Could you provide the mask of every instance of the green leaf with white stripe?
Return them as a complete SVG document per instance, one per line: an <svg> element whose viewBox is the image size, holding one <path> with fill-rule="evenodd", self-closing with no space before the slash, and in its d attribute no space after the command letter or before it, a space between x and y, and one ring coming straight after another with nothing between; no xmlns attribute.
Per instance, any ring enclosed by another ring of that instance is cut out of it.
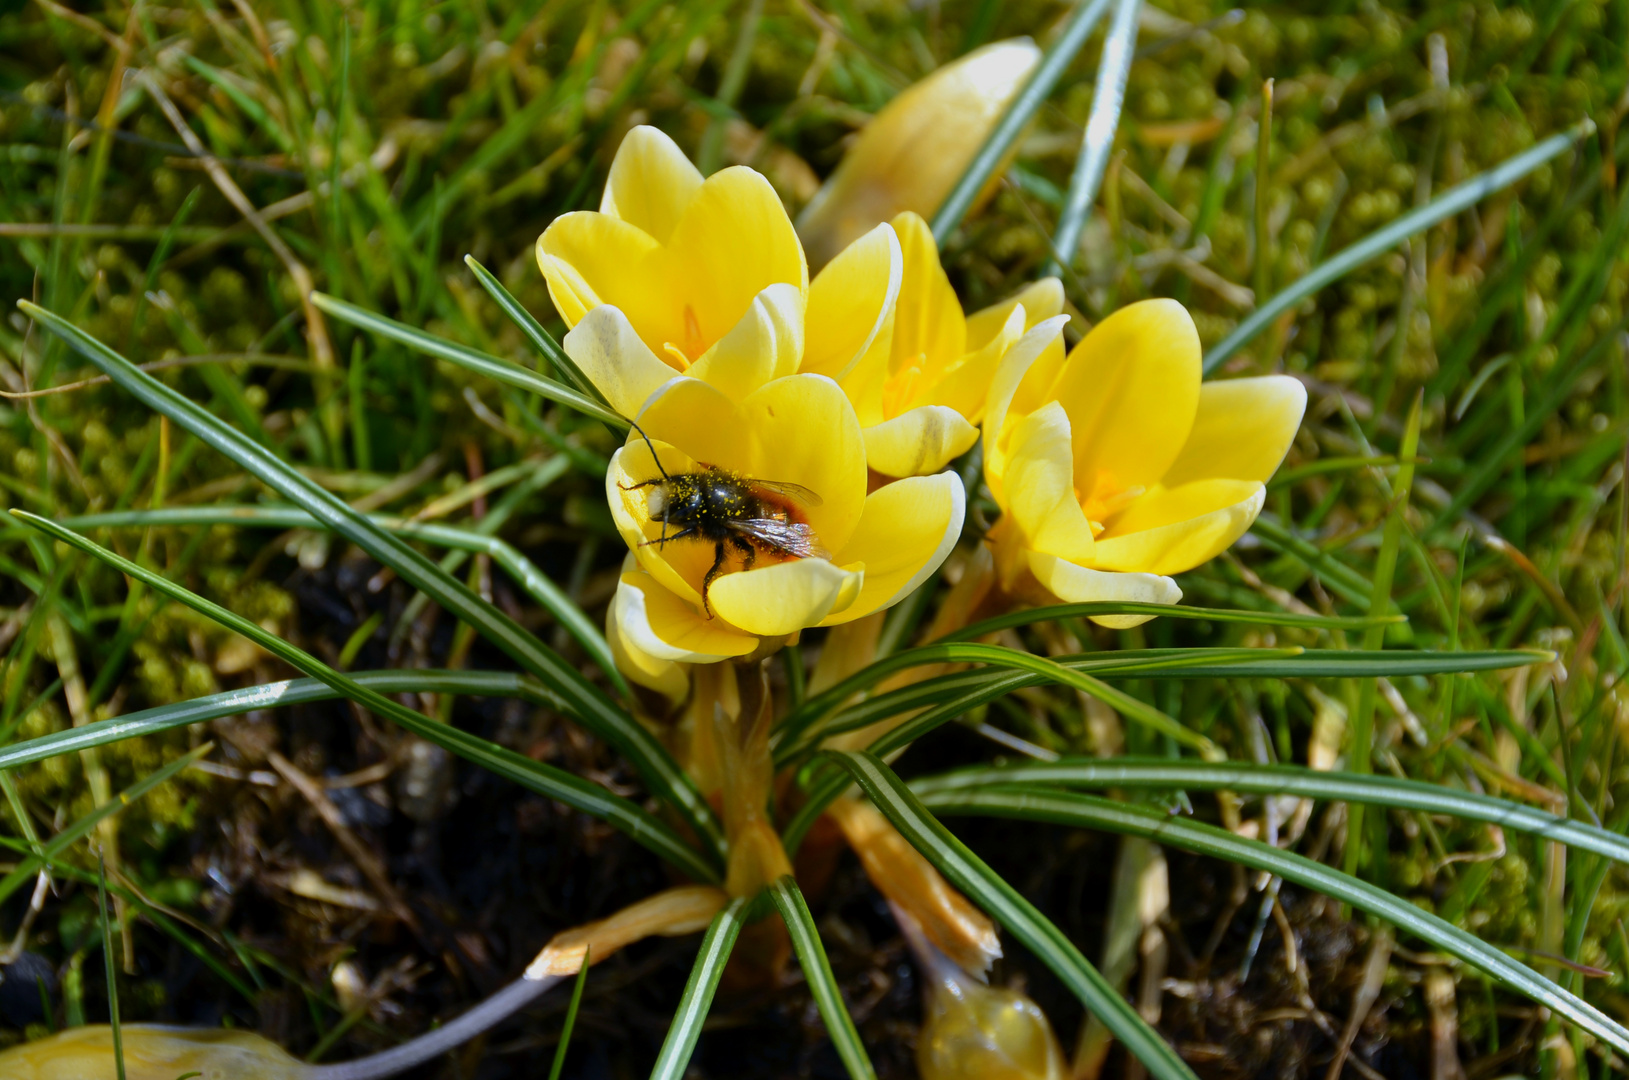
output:
<svg viewBox="0 0 1629 1080"><path fill-rule="evenodd" d="M737 897L714 917L705 935L676 1013L670 1025L656 1064L651 1074L652 1080L683 1080L711 1004L733 948L742 928L748 901Z"/></svg>
<svg viewBox="0 0 1629 1080"><path fill-rule="evenodd" d="M336 691L340 695L491 772L612 825L699 881L717 882L720 877L717 866L679 838L672 829L634 803L575 775L533 760L450 725L436 722L338 671L248 619L231 612L53 522L17 509L13 514L56 539L100 559L124 573L243 636Z"/></svg>
<svg viewBox="0 0 1629 1080"><path fill-rule="evenodd" d="M1005 788L939 792L924 799L922 804L940 812L984 815L1110 831L1237 863L1325 894L1384 920L1435 948L1459 959L1615 1047L1619 1053L1629 1052L1629 1029L1486 942L1380 888L1312 860L1259 841L1243 839L1221 828L1171 817L1155 810L1074 793Z"/></svg>
<svg viewBox="0 0 1629 1080"><path fill-rule="evenodd" d="M668 803L708 845L720 863L725 841L716 817L692 781L657 739L542 641L400 539L392 535L277 458L274 454L135 366L102 343L55 314L24 300L18 306L147 406L167 416L311 514L320 528L331 530L349 540L474 629L561 696L567 713L615 747L639 772L654 794Z"/></svg>
<svg viewBox="0 0 1629 1080"><path fill-rule="evenodd" d="M793 878L789 875L779 879L768 890L787 927L793 946L811 993L821 1014L838 1055L854 1080L875 1080L875 1073L842 997L811 913Z"/></svg>
<svg viewBox="0 0 1629 1080"><path fill-rule="evenodd" d="M1125 1001L1053 923L947 830L879 758L869 753L826 751L820 756L844 768L903 836L957 888L1022 943L1062 981L1091 1013L1159 1080L1194 1080L1194 1073L1169 1044Z"/></svg>

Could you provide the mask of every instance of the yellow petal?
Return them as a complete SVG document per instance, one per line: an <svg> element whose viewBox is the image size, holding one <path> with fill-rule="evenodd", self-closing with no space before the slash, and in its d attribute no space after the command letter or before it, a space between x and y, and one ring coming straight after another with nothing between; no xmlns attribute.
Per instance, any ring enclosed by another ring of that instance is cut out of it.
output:
<svg viewBox="0 0 1629 1080"><path fill-rule="evenodd" d="M863 430L867 464L872 470L890 477L922 476L937 472L971 447L978 440L978 431L953 409L942 406L930 405L912 409L895 418Z"/></svg>
<svg viewBox="0 0 1629 1080"><path fill-rule="evenodd" d="M743 425L752 435L751 460L741 471L754 478L798 485L816 494L820 503L799 506L814 530L819 546L830 552L841 550L855 530L865 501L867 484L865 443L853 408L837 384L822 376L800 374L772 381L741 402Z"/></svg>
<svg viewBox="0 0 1629 1080"><path fill-rule="evenodd" d="M701 175L669 136L654 127L640 125L629 131L620 145L612 164L599 211L619 218L641 229L661 244L667 241L703 181Z"/></svg>
<svg viewBox="0 0 1629 1080"><path fill-rule="evenodd" d="M847 247L814 278L809 289L806 320L806 345L800 371L825 375L840 381L875 347L890 323L901 282L903 258L897 236L892 228L882 223Z"/></svg>
<svg viewBox="0 0 1629 1080"><path fill-rule="evenodd" d="M1085 499L1158 483L1179 455L1192 429L1199 399L1201 351L1194 323L1182 305L1172 300L1149 300L1124 307L1094 327L1070 355L1052 392L1070 414L1074 441L1077 483Z"/></svg>
<svg viewBox="0 0 1629 1080"><path fill-rule="evenodd" d="M1041 322L1026 332L1005 354L990 387L983 425L986 480L999 501L1001 485L1005 467L1005 440L1010 433L1004 430L1008 425L1008 412L1014 394L1030 369L1052 344L1060 339L1062 327L1068 322L1067 317L1062 315ZM1015 419L1021 419L1024 414L1020 413Z"/></svg>
<svg viewBox="0 0 1629 1080"><path fill-rule="evenodd" d="M817 548L839 550L853 533L865 501L867 480L863 437L852 409L837 384L821 376L795 375L769 382L737 405L715 387L694 378L675 378L652 395L638 421L653 441L669 476L712 465L755 480L796 485L812 493L813 499L788 498L812 528ZM614 458L607 479L607 496L620 532L639 557L640 563L670 590L699 607L705 577L716 556L714 544L697 538L651 544L662 535L661 522L648 518L649 489L631 490L638 484L661 476L649 450L635 433ZM738 561L734 555L726 563L732 571Z"/></svg>
<svg viewBox="0 0 1629 1080"><path fill-rule="evenodd" d="M1025 309L1027 321L1022 329L1026 330L1043 320L1061 314L1065 295L1059 278L1048 277L1029 284L1008 300L983 309L967 317L967 337L966 348L970 351L982 348L1002 329L1014 308L1021 306Z"/></svg>
<svg viewBox="0 0 1629 1080"><path fill-rule="evenodd" d="M864 564L864 582L852 606L824 620L828 624L852 621L894 604L915 590L946 560L961 534L966 501L959 476L949 473L903 479L881 487L867 498L859 527L835 560L844 565Z"/></svg>
<svg viewBox="0 0 1629 1080"><path fill-rule="evenodd" d="M984 344L952 366L924 395L929 402L950 407L964 416L972 423L977 423L982 419L996 374L1006 353L1025 331L1026 310L1019 305L1009 311L1006 323Z"/></svg>
<svg viewBox="0 0 1629 1080"><path fill-rule="evenodd" d="M794 373L802 350L802 298L794 286L777 283L766 288L754 299L741 319L687 370L686 374L710 384L732 400L739 401L772 379Z"/></svg>
<svg viewBox="0 0 1629 1080"><path fill-rule="evenodd" d="M1150 573L1117 573L1083 567L1049 555L1031 551L1028 558L1030 569L1039 583L1061 601L1068 603L1107 602L1111 601L1174 604L1182 598L1181 590L1170 578ZM1094 622L1115 628L1128 628L1148 621L1149 615L1094 616Z"/></svg>
<svg viewBox="0 0 1629 1080"><path fill-rule="evenodd" d="M683 330L704 347L685 353L694 358L731 329L762 290L775 283L789 284L806 293L809 279L802 249L780 200L765 178L750 168L732 166L707 178L690 202L667 245L675 260L671 285L681 290L689 310ZM676 337L671 339L682 346L686 338Z"/></svg>
<svg viewBox="0 0 1629 1080"><path fill-rule="evenodd" d="M688 695L690 681L687 667L677 662L657 658L641 649L623 634L617 620L618 604L614 598L607 611L606 636L617 668L630 681L662 694L675 707ZM631 552L624 562L624 573L636 572L638 564Z"/></svg>
<svg viewBox="0 0 1629 1080"><path fill-rule="evenodd" d="M1091 527L1076 496L1073 472L1070 419L1060 404L1052 401L1017 425L1008 448L1002 508L1022 534L1027 548L1070 561L1084 563L1093 560L1094 542Z"/></svg>
<svg viewBox="0 0 1629 1080"><path fill-rule="evenodd" d="M612 304L622 309L653 351L661 351L662 338L654 340L646 331L647 323L672 323L671 303L663 300L665 280L661 249L653 238L634 225L607 215L576 211L557 218L537 240L536 254L553 302L569 328L576 325L588 311L602 304Z"/></svg>
<svg viewBox="0 0 1629 1080"><path fill-rule="evenodd" d="M903 257L903 274L895 314L890 369L892 373L918 364L931 373L964 355L967 331L961 305L940 263L937 247L927 223L917 213L907 212L896 216L891 223L899 238Z"/></svg>
<svg viewBox="0 0 1629 1080"><path fill-rule="evenodd" d="M692 605L661 586L651 575L637 570L622 574L613 602L616 624L626 646L655 660L688 663L711 663L752 652L759 644L755 637L735 631L719 619L706 617ZM714 585L715 603L718 587L725 578Z"/></svg>
<svg viewBox="0 0 1629 1080"><path fill-rule="evenodd" d="M720 576L713 584L708 598L718 618L746 632L766 637L787 635L820 622L845 599L851 605L863 582L863 572L847 571L823 559L807 558Z"/></svg>
<svg viewBox="0 0 1629 1080"><path fill-rule="evenodd" d="M1197 481L1172 489L1156 488L1138 499L1098 538L1092 564L1105 569L1144 571L1163 575L1184 572L1220 554L1250 527L1263 505L1265 489L1259 482L1215 479Z"/></svg>
<svg viewBox="0 0 1629 1080"><path fill-rule="evenodd" d="M613 455L606 478L607 502L618 531L643 569L654 577L661 586L699 609L704 579L715 557L714 544L693 540L664 540L680 530L650 519L649 504L653 486L646 483L662 476L648 447L635 435L634 440ZM654 440L662 466L671 476L698 470L697 463L665 441ZM695 380L675 380L681 383L695 383Z"/></svg>
<svg viewBox="0 0 1629 1080"><path fill-rule="evenodd" d="M588 312L563 339L564 349L615 411L626 417L637 417L649 396L678 373L649 349L619 308L603 304Z"/></svg>
<svg viewBox="0 0 1629 1080"><path fill-rule="evenodd" d="M1202 385L1194 427L1183 450L1161 481L1164 486L1175 487L1197 479L1224 478L1265 482L1276 471L1297 432L1305 409L1306 390L1298 380L1285 375L1206 382Z"/></svg>
<svg viewBox="0 0 1629 1080"><path fill-rule="evenodd" d="M942 67L898 95L864 129L835 172L799 218L799 228L818 266L877 224L907 209L931 218L964 171L990 131L1039 60L1040 52L1027 38L988 45Z"/></svg>

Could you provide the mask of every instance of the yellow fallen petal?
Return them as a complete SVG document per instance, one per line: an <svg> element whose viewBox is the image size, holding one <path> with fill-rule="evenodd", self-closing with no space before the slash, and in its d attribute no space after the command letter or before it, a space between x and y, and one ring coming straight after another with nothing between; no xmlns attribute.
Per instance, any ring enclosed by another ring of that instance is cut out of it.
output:
<svg viewBox="0 0 1629 1080"><path fill-rule="evenodd" d="M555 306L569 327L576 325L588 311L602 304L612 304L622 309L654 352L661 353L662 339L647 332L647 323L671 324L674 320L671 301L665 299L663 253L654 239L634 225L607 215L576 211L556 218L539 238L536 245L537 258Z"/></svg>
<svg viewBox="0 0 1629 1080"><path fill-rule="evenodd" d="M1018 424L1008 448L1003 509L1024 538L1025 547L1075 563L1091 563L1095 545L1092 529L1076 496L1071 449L1071 421L1059 402L1051 402Z"/></svg>
<svg viewBox="0 0 1629 1080"><path fill-rule="evenodd" d="M581 968L585 954L591 964L598 963L623 947L651 936L679 936L699 932L707 927L715 915L729 903L729 895L714 886L691 885L671 888L627 907L608 917L556 934L524 973L527 979L575 975Z"/></svg>
<svg viewBox="0 0 1629 1080"><path fill-rule="evenodd" d="M928 405L911 409L899 416L863 430L867 464L875 471L889 477L921 476L937 472L971 447L978 440L978 431L954 409L937 405Z"/></svg>
<svg viewBox="0 0 1629 1080"><path fill-rule="evenodd" d="M704 179L670 137L654 127L642 125L631 129L621 143L612 164L600 206L601 213L617 217L638 227L661 244L668 240Z"/></svg>
<svg viewBox="0 0 1629 1080"><path fill-rule="evenodd" d="M563 339L563 348L615 411L626 417L636 417L651 394L679 373L651 351L619 308L603 305L590 310Z"/></svg>
<svg viewBox="0 0 1629 1080"><path fill-rule="evenodd" d="M731 167L709 176L689 203L667 246L677 262L671 284L683 290L687 321L694 318L695 338L703 348L685 351L693 359L732 328L758 294L773 283L791 284L804 294L808 288L808 273L803 251L779 197L763 176L747 167ZM685 338L675 337L674 341L682 346Z"/></svg>
<svg viewBox="0 0 1629 1080"><path fill-rule="evenodd" d="M990 392L1002 360L1006 353L1025 331L1027 312L1022 306L1014 306L1008 313L1007 321L994 336L950 367L923 395L924 399L934 404L948 406L976 424L983 418Z"/></svg>
<svg viewBox="0 0 1629 1080"><path fill-rule="evenodd" d="M865 446L857 416L840 386L824 376L799 374L771 381L740 403L741 424L752 434L751 459L743 470L749 477L799 485L819 496L819 504L800 504L799 508L815 531L818 546L828 551L840 551L853 533L865 503L867 482Z"/></svg>
<svg viewBox="0 0 1629 1080"><path fill-rule="evenodd" d="M891 224L899 239L903 257L903 274L895 315L890 367L891 374L917 364L930 371L962 356L966 348L967 328L960 302L942 267L936 243L926 222L915 212L904 212L893 218Z"/></svg>
<svg viewBox="0 0 1629 1080"><path fill-rule="evenodd" d="M121 1038L126 1080L173 1080L189 1073L201 1073L205 1080L235 1080L240 1077L258 1080L300 1080L307 1075L308 1067L262 1036L246 1031L222 1029L188 1029L140 1024L122 1024ZM8 1080L115 1080L117 1073L110 1026L99 1024L76 1027L0 1052L0 1076Z"/></svg>
<svg viewBox="0 0 1629 1080"><path fill-rule="evenodd" d="M961 534L965 511L965 497L960 478L949 472L936 475L903 479L881 487L867 498L859 527L835 560L842 565L864 564L864 582L852 606L824 620L827 625L852 621L892 605L912 592L933 574L950 554Z"/></svg>
<svg viewBox="0 0 1629 1080"><path fill-rule="evenodd" d="M863 573L843 569L821 558L804 558L720 576L713 584L708 597L717 617L745 632L765 637L783 636L819 623L845 599L851 604L863 581Z"/></svg>
<svg viewBox="0 0 1629 1080"><path fill-rule="evenodd" d="M1009 408L1020 385L1031 368L1055 342L1061 340L1061 330L1069 319L1061 315L1040 322L1026 332L1005 354L991 383L983 423L983 433L986 480L999 503L1006 458L1005 449Z"/></svg>
<svg viewBox="0 0 1629 1080"><path fill-rule="evenodd" d="M1152 573L1111 572L1083 567L1039 552L1028 552L1029 569L1041 586L1064 603L1106 602L1110 601L1164 604L1176 604L1182 597L1181 589L1170 578ZM1150 615L1095 616L1092 621L1114 628L1128 628L1149 621Z"/></svg>
<svg viewBox="0 0 1629 1080"><path fill-rule="evenodd" d="M734 631L719 620L707 618L692 605L661 586L652 575L639 571L623 573L612 603L617 629L630 649L657 661L703 664L748 654L758 646L757 638ZM713 592L715 603L719 583L715 583Z"/></svg>
<svg viewBox="0 0 1629 1080"><path fill-rule="evenodd" d="M1103 568L1169 574L1184 572L1220 554L1250 527L1264 504L1265 488L1258 481L1202 480L1173 489L1157 488L1141 497L1098 538L1092 564Z"/></svg>
<svg viewBox="0 0 1629 1080"><path fill-rule="evenodd" d="M1039 61L1040 52L1027 38L987 45L942 68L902 92L870 121L830 178L800 216L799 229L816 265L823 264L865 231L907 209L930 218L935 213L1011 100Z"/></svg>
<svg viewBox="0 0 1629 1080"><path fill-rule="evenodd" d="M1205 382L1202 386L1193 429L1183 450L1161 481L1165 487L1175 487L1199 479L1224 478L1265 482L1275 472L1296 435L1305 409L1306 390L1298 380L1285 375Z"/></svg>
<svg viewBox="0 0 1629 1080"><path fill-rule="evenodd" d="M1071 353L1051 393L1069 412L1073 430L1077 483L1084 498L1102 497L1158 483L1180 452L1191 431L1198 404L1202 354L1196 329L1185 308L1173 300L1149 300L1125 306L1094 327Z"/></svg>
<svg viewBox="0 0 1629 1080"><path fill-rule="evenodd" d="M777 284L766 288L753 300L740 320L687 370L687 374L710 384L736 402L773 379L792 374L797 368L802 349L803 325L802 298L793 285Z"/></svg>
<svg viewBox="0 0 1629 1080"><path fill-rule="evenodd" d="M903 258L897 236L891 227L882 223L847 247L811 281L806 312L806 344L800 371L828 376L841 382L870 351L881 348L886 363L887 332L900 288Z"/></svg>
<svg viewBox="0 0 1629 1080"><path fill-rule="evenodd" d="M970 351L983 347L1001 330L1014 308L1021 305L1025 310L1027 321L1022 329L1027 330L1042 320L1056 316L1063 311L1064 294L1061 282L1057 277L1047 277L1029 284L1012 297L968 316L966 322L967 341L966 348Z"/></svg>

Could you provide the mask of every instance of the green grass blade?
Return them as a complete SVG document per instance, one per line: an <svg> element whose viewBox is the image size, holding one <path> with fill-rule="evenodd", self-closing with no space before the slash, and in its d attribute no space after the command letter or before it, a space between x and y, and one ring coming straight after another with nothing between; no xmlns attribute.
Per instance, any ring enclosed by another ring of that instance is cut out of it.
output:
<svg viewBox="0 0 1629 1080"><path fill-rule="evenodd" d="M553 615L625 695L628 691L601 630L571 599L530 560L508 542L471 529L413 521L385 515L369 514L368 519L380 528L404 538L451 549L487 554L529 595ZM294 507L232 506L224 507L183 507L84 515L62 520L63 525L78 530L106 527L236 525L283 529L324 527L314 515Z"/></svg>
<svg viewBox="0 0 1629 1080"><path fill-rule="evenodd" d="M339 699L343 694L316 679L302 678L231 690L145 710L52 733L0 749L0 770L10 770L43 760L128 739L257 710ZM535 704L558 707L558 700L535 681L513 673L466 670L447 671L403 669L349 673L350 679L382 694L425 693L518 698Z"/></svg>
<svg viewBox="0 0 1629 1080"><path fill-rule="evenodd" d="M702 881L718 881L719 869L658 819L632 802L575 775L533 760L447 724L439 723L348 677L254 623L46 519L15 509L12 513L63 542L95 557L248 639L313 678L320 680L344 697L491 772L612 825L686 873Z"/></svg>
<svg viewBox="0 0 1629 1080"><path fill-rule="evenodd" d="M711 1004L735 943L743 926L747 900L738 897L716 915L708 927L676 1013L671 1022L656 1064L651 1075L652 1080L683 1080Z"/></svg>
<svg viewBox="0 0 1629 1080"><path fill-rule="evenodd" d="M313 305L338 320L397 342L424 354L440 358L503 383L531 392L578 410L621 431L629 430L628 421L605 405L567 385L504 359L436 336L320 292L312 294Z"/></svg>
<svg viewBox="0 0 1629 1080"><path fill-rule="evenodd" d="M124 1059L116 977L117 969L113 954L113 938L108 909L105 858L100 848L97 853L97 875L98 899L109 1007L109 1019L116 1076L120 1080L126 1080L126 1068Z"/></svg>
<svg viewBox="0 0 1629 1080"><path fill-rule="evenodd" d="M562 1026L562 1031L550 1069L549 1080L559 1080L562 1071L586 981L591 965L591 948L585 948L581 966L574 982L573 990Z"/></svg>
<svg viewBox="0 0 1629 1080"><path fill-rule="evenodd" d="M213 747L213 743L206 743L149 774L70 824L44 844L39 854L29 854L0 881L0 904L32 880L47 860L61 855L108 818L137 801L203 756Z"/></svg>
<svg viewBox="0 0 1629 1080"><path fill-rule="evenodd" d="M1558 134L1553 135L1503 163L1444 192L1429 203L1402 216L1331 257L1260 305L1203 358L1203 371L1208 374L1224 363L1280 316L1327 285L1396 247L1399 243L1464 210L1497 191L1518 181L1596 130L1593 122L1586 119Z"/></svg>
<svg viewBox="0 0 1629 1080"><path fill-rule="evenodd" d="M851 1077L857 1080L875 1080L875 1074L855 1026L843 1000L811 913L793 878L789 875L780 879L768 890L786 925L806 980L837 1052Z"/></svg>
<svg viewBox="0 0 1629 1080"><path fill-rule="evenodd" d="M147 920L178 943L241 995L246 1003L253 1004L257 999L257 990L228 968L185 929L163 913L152 907L136 892L113 883L108 890L132 906ZM97 876L47 851L43 863L58 877L75 880L87 885L94 884ZM30 851L27 845L8 837L0 837L0 846L26 854Z"/></svg>
<svg viewBox="0 0 1629 1080"><path fill-rule="evenodd" d="M941 247L956 228L1049 95L1086 41L1107 7L1109 0L1077 0L1076 9L1065 24L1057 41L1043 58L1028 82L1014 99L932 219L932 230L936 243Z"/></svg>
<svg viewBox="0 0 1629 1080"><path fill-rule="evenodd" d="M1110 831L1241 864L1322 893L1382 919L1457 958L1556 1013L1623 1052L1629 1050L1629 1029L1484 941L1386 891L1307 858L1256 840L1246 840L1217 827L1172 818L1158 811L1073 793L1042 793L1007 789L942 793L923 800L926 805L942 812L988 815Z"/></svg>
<svg viewBox="0 0 1629 1080"><path fill-rule="evenodd" d="M18 301L23 311L62 339L150 408L163 413L310 513L321 526L346 538L472 627L560 695L569 714L612 745L638 770L653 793L670 804L708 845L721 864L724 841L718 821L696 787L657 738L545 644L401 540L389 534L246 437L152 377L64 319L27 301Z"/></svg>
<svg viewBox="0 0 1629 1080"><path fill-rule="evenodd" d="M1483 822L1562 843L1629 864L1629 839L1620 834L1503 799L1449 788L1438 784L1381 775L1318 771L1301 766L1117 758L1106 759L1062 759L1056 762L1022 762L1001 766L979 766L950 772L912 782L912 789L924 798L944 792L1033 784L1096 789L1195 790L1224 790L1243 795L1288 796L1355 803Z"/></svg>
<svg viewBox="0 0 1629 1080"><path fill-rule="evenodd" d="M1059 257L1073 265L1081 236L1105 173L1116 135L1137 36L1140 0L1117 0L1099 63L1091 110L1063 209L1053 235L1053 258L1042 272L1043 276L1057 274L1061 268L1056 261Z"/></svg>
<svg viewBox="0 0 1629 1080"><path fill-rule="evenodd" d="M882 761L870 753L827 752L821 756L843 767L905 838L956 887L1023 944L1055 974L1157 1080L1192 1080L1194 1073L1154 1029L1124 1000L1053 923L949 832Z"/></svg>
<svg viewBox="0 0 1629 1080"><path fill-rule="evenodd" d="M580 392L608 409L609 405L604 397L554 338L538 321L503 285L496 277L471 255L466 255L464 261L477 280L504 312L517 326L542 356Z"/></svg>
<svg viewBox="0 0 1629 1080"><path fill-rule="evenodd" d="M1089 602L1027 609L984 620L937 639L937 642L972 640L1004 629L1057 619L1126 614L1145 614L1168 618L1329 630L1365 629L1375 626L1407 622L1405 615L1338 617L1230 609L1203 608L1127 602Z"/></svg>

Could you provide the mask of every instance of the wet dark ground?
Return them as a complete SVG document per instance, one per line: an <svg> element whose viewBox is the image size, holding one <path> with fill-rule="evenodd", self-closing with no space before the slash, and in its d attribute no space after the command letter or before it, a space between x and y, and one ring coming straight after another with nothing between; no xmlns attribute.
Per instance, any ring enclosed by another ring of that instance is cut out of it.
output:
<svg viewBox="0 0 1629 1080"><path fill-rule="evenodd" d="M201 823L168 857L205 886L191 917L223 944L228 934L259 961L266 988L248 1001L167 936L139 923L136 975L120 987L125 1020L253 1027L302 1055L320 1041L335 1012L312 1006L312 993L334 998L332 969L343 960L377 991L364 1015L322 1059L341 1060L378 1050L458 1013L514 978L551 935L636 901L676 880L653 856L608 827L498 779L338 702L217 721L218 759L247 772L264 769L274 751L312 778L343 776L395 761L388 778L328 791L348 830L378 857L416 927L385 911L356 910L302 898L287 886L296 870L315 870L330 886L373 894L369 879L308 801L289 786L223 780L212 785ZM1282 929L1270 921L1246 978L1240 977L1260 899L1234 866L1170 851L1172 910L1164 928L1171 949L1157 1025L1206 1080L1323 1076L1362 978L1370 933L1320 898L1286 888L1281 899L1304 979L1290 972ZM805 883L833 963L880 1078L912 1078L920 990L901 938L851 855L842 854L828 880ZM648 1076L695 954L695 938L643 942L592 968L563 1075L588 1080ZM769 1077L838 1078L844 1074L794 962L773 985L750 970L737 971L716 1000L689 1075L726 1080ZM950 822L958 835L1093 956L1099 955L1117 840L1109 836L961 817ZM283 583L299 601L299 643L330 660L374 610L387 616L352 668L439 666L458 644L450 621L429 613L391 648L387 634L411 595L399 582L369 590L375 566L333 559L321 572L289 571ZM638 798L636 779L606 749L545 709L508 701L459 700L451 719L470 731ZM568 994L559 991L457 1055L409 1076L495 1080L548 1075ZM1406 973L1389 981L1352 1044L1357 1065L1396 1080L1430 1076L1431 1042L1422 1004ZM1010 941L993 980L1021 986L1043 1006L1069 1050L1083 1019L1079 1006L1041 964ZM900 763L906 776L990 757L989 744L954 724ZM100 961L84 965L88 1018L104 1016ZM1509 1020L1501 1063L1511 1067L1508 1045L1525 1027L1520 1013ZM1102 1076L1128 1076L1128 1062L1114 1049ZM477 643L469 666L502 666ZM521 613L497 576L495 600ZM12 1004L9 1022L32 1019L27 1003ZM244 682L287 676L264 670Z"/></svg>

